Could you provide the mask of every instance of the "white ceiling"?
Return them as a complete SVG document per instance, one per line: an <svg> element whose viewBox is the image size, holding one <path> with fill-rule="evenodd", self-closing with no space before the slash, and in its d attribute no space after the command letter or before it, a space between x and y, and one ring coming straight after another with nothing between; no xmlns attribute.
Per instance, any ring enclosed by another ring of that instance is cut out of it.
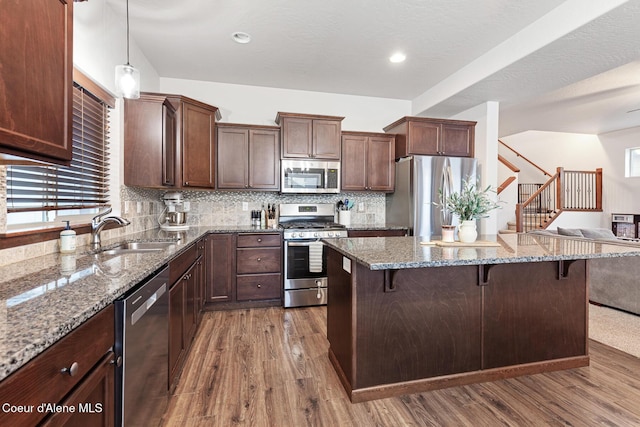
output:
<svg viewBox="0 0 640 427"><path fill-rule="evenodd" d="M480 64L505 41L517 42L524 27L539 25L563 7L583 4L576 0L538 0L534 2L515 2L511 0L222 0L130 0L130 22L131 36L161 77L166 77L410 100L427 99L431 93L444 87L460 86L455 91L426 105L418 114L433 117L449 117L486 101L500 101L500 135L504 136L529 129L584 133L601 133L640 125L640 112L626 112L640 107L640 0L631 0L553 41L546 42L486 75L481 69L463 84L449 84L461 70ZM251 43L241 46L230 39L234 31L245 31L253 37ZM391 64L387 58L398 49L408 56L403 64ZM116 13L125 16L125 0L107 0ZM546 31L538 29L541 41ZM575 10L577 16L585 11Z"/></svg>

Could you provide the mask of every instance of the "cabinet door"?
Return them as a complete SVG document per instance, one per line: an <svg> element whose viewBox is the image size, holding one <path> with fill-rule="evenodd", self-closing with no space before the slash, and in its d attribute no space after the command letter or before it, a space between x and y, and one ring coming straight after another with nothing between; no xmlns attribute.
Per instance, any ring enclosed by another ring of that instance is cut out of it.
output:
<svg viewBox="0 0 640 427"><path fill-rule="evenodd" d="M341 152L340 148L341 122L336 120L313 120L313 137L312 158L339 160Z"/></svg>
<svg viewBox="0 0 640 427"><path fill-rule="evenodd" d="M183 322L185 297L184 293L185 287L185 282L180 279L176 284L171 287L169 295L169 382L170 386L174 384L178 370L179 365L183 356L184 348L184 331Z"/></svg>
<svg viewBox="0 0 640 427"><path fill-rule="evenodd" d="M154 188L163 188L167 185L171 186L175 184L175 155L176 149L175 112L168 102L164 97L142 94L139 100L125 99L124 104L124 185Z"/></svg>
<svg viewBox="0 0 640 427"><path fill-rule="evenodd" d="M184 317L183 321L184 333L184 342L185 349L188 349L195 334L197 323L197 260L185 274L183 278L185 288L184 293L185 298L184 305Z"/></svg>
<svg viewBox="0 0 640 427"><path fill-rule="evenodd" d="M163 116L162 129L163 167L163 185L170 186L175 186L176 153L176 120L175 111L167 100L162 107Z"/></svg>
<svg viewBox="0 0 640 427"><path fill-rule="evenodd" d="M300 118L284 117L282 127L282 156L285 158L307 158L311 157L312 149L312 131L313 121L310 119Z"/></svg>
<svg viewBox="0 0 640 427"><path fill-rule="evenodd" d="M3 31L0 46L0 86L2 90L0 112L0 152L63 164L68 164L72 156L71 121L72 107L72 55L73 1L34 0L25 2L21 1L2 2L2 12L0 16L0 27Z"/></svg>
<svg viewBox="0 0 640 427"><path fill-rule="evenodd" d="M206 239L206 273L207 277L206 292L206 302L217 302L232 301L233 297L233 288L235 273L235 243L233 234L222 234L214 233L208 235Z"/></svg>
<svg viewBox="0 0 640 427"><path fill-rule="evenodd" d="M245 128L233 128L221 127L217 129L218 160L217 171L219 189L245 189L248 185L248 179L249 137L249 130Z"/></svg>
<svg viewBox="0 0 640 427"><path fill-rule="evenodd" d="M251 130L249 133L249 178L248 187L252 189L267 190L279 190L279 171L280 150L279 131L275 130Z"/></svg>
<svg viewBox="0 0 640 427"><path fill-rule="evenodd" d="M440 150L443 154L452 156L469 157L473 157L474 135L474 128L466 125L443 124L442 127Z"/></svg>
<svg viewBox="0 0 640 427"><path fill-rule="evenodd" d="M360 135L343 135L342 138L341 189L344 191L352 191L365 190L367 185L367 160L366 155L367 137Z"/></svg>
<svg viewBox="0 0 640 427"><path fill-rule="evenodd" d="M377 137L372 136L368 138L367 155L367 189L374 191L394 191L395 183L395 142L393 138Z"/></svg>
<svg viewBox="0 0 640 427"><path fill-rule="evenodd" d="M214 188L215 142L214 130L215 122L215 112L183 101L182 106L182 139L181 143L182 167L182 186L189 187Z"/></svg>
<svg viewBox="0 0 640 427"><path fill-rule="evenodd" d="M438 146L438 142L440 139L441 125L439 124L420 122L410 122L407 137L407 150L409 155L413 154L422 155L437 155L441 154Z"/></svg>
<svg viewBox="0 0 640 427"><path fill-rule="evenodd" d="M109 352L93 370L64 401L59 404L63 406L76 408L76 412L66 412L56 413L46 420L43 425L48 426L83 427L88 426L105 427L114 425L115 403L114 378L115 374L114 369L115 356L113 352Z"/></svg>

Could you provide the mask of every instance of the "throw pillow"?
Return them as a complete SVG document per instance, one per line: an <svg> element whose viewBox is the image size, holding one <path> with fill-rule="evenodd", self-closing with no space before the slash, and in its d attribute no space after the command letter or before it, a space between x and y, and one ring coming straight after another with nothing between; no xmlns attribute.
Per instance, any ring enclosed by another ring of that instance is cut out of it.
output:
<svg viewBox="0 0 640 427"><path fill-rule="evenodd" d="M592 229L581 229L582 235L585 237L595 239L616 239L616 237L611 230L603 228L594 228Z"/></svg>
<svg viewBox="0 0 640 427"><path fill-rule="evenodd" d="M565 228L557 227L558 234L560 235L578 237L585 237L581 230L579 229Z"/></svg>

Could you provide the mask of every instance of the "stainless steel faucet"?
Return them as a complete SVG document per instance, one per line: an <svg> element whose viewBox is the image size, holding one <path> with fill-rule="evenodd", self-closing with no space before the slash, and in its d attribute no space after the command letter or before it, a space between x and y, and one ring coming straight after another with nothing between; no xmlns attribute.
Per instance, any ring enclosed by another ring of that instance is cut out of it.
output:
<svg viewBox="0 0 640 427"><path fill-rule="evenodd" d="M105 217L105 215L111 213L112 209L110 206L108 209L101 213L93 217L91 225L91 245L92 249L99 249L101 245L100 233L104 227L107 223L112 222L120 225L121 226L125 226L130 224L130 221L124 218L116 216L111 216Z"/></svg>

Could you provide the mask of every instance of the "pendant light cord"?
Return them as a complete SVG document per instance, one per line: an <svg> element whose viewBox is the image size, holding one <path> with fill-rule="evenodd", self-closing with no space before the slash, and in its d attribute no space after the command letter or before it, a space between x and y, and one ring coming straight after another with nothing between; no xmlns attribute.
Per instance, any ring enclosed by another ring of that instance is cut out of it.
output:
<svg viewBox="0 0 640 427"><path fill-rule="evenodd" d="M130 43L129 38L129 0L127 0L126 3L126 22L127 42L127 65L130 65L129 58L129 47Z"/></svg>

